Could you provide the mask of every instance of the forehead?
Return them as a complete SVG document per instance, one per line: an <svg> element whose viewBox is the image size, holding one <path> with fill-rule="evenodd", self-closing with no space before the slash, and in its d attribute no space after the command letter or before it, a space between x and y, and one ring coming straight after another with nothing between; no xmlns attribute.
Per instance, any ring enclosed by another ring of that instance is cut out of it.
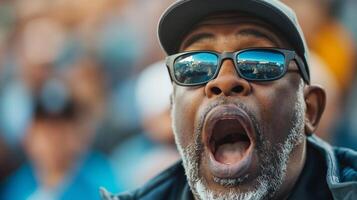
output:
<svg viewBox="0 0 357 200"><path fill-rule="evenodd" d="M285 39L276 29L261 19L242 13L216 13L218 14L211 15L203 19L194 25L190 31L186 34L181 43L180 50L182 50L191 45L197 42L201 42L207 40L216 39L223 36L225 40L230 41L237 40L237 38L242 38L243 36L245 40L253 39L259 39L270 43L272 44L267 46L273 46L283 48L290 48L291 45L288 44ZM240 36L238 37L228 37L230 36Z"/></svg>

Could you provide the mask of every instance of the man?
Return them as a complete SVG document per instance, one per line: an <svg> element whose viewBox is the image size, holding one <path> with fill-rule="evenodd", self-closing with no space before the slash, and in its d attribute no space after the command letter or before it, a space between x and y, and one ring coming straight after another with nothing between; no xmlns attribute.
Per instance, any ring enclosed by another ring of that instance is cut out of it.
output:
<svg viewBox="0 0 357 200"><path fill-rule="evenodd" d="M103 197L107 199L194 199L198 200L219 199L357 199L357 153L351 150L333 148L318 138L312 135L318 124L325 105L325 91L319 87L310 84L307 47L294 13L288 7L276 0L185 0L174 3L163 15L159 24L159 38L162 46L168 55L167 64L173 84L172 105L173 128L177 145L181 155L183 167L179 163L164 172L145 186L134 192L115 196L102 192Z"/></svg>

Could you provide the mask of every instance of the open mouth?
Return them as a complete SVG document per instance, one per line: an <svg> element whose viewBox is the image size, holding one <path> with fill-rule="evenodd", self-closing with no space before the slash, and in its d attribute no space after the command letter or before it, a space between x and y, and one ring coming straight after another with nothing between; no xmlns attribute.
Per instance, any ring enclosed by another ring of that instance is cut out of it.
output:
<svg viewBox="0 0 357 200"><path fill-rule="evenodd" d="M204 137L204 142L209 153L208 166L211 172L215 177L222 178L238 178L247 175L250 167L254 164L255 158L253 154L253 150L255 145L255 135L251 120L245 112L239 108L233 105L228 105L224 106L220 106L212 110L208 115L205 121L203 137Z"/></svg>
<svg viewBox="0 0 357 200"><path fill-rule="evenodd" d="M217 122L214 126L211 137L209 141L209 146L211 151L214 156L215 160L221 163L229 165L240 161L244 156L247 152L248 149L251 144L251 142L244 129L237 119L222 119Z"/></svg>

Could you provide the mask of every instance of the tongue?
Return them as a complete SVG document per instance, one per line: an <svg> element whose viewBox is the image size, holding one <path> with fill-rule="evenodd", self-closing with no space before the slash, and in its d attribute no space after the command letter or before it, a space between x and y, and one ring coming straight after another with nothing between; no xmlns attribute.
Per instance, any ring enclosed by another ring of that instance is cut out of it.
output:
<svg viewBox="0 0 357 200"><path fill-rule="evenodd" d="M219 162L226 164L230 164L235 163L239 161L243 158L244 154L248 148L249 146L249 142L243 141L237 141L239 142L231 143L226 143L218 146L216 151L215 154L215 159Z"/></svg>

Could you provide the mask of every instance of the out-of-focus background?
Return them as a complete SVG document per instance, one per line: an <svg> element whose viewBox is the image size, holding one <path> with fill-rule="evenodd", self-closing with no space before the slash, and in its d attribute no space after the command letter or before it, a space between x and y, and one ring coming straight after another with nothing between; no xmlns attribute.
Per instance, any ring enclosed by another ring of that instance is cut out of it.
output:
<svg viewBox="0 0 357 200"><path fill-rule="evenodd" d="M174 143L170 120L170 102L171 84L163 62L164 56L156 37L157 23L161 13L173 0L30 0L0 0L0 199L4 200L87 199L99 199L98 187L103 186L115 193L137 187L179 159ZM311 50L311 65L312 81L325 87L328 93L327 109L320 126L316 134L333 144L357 149L357 91L356 66L357 11L357 0L282 0L296 10Z"/></svg>

